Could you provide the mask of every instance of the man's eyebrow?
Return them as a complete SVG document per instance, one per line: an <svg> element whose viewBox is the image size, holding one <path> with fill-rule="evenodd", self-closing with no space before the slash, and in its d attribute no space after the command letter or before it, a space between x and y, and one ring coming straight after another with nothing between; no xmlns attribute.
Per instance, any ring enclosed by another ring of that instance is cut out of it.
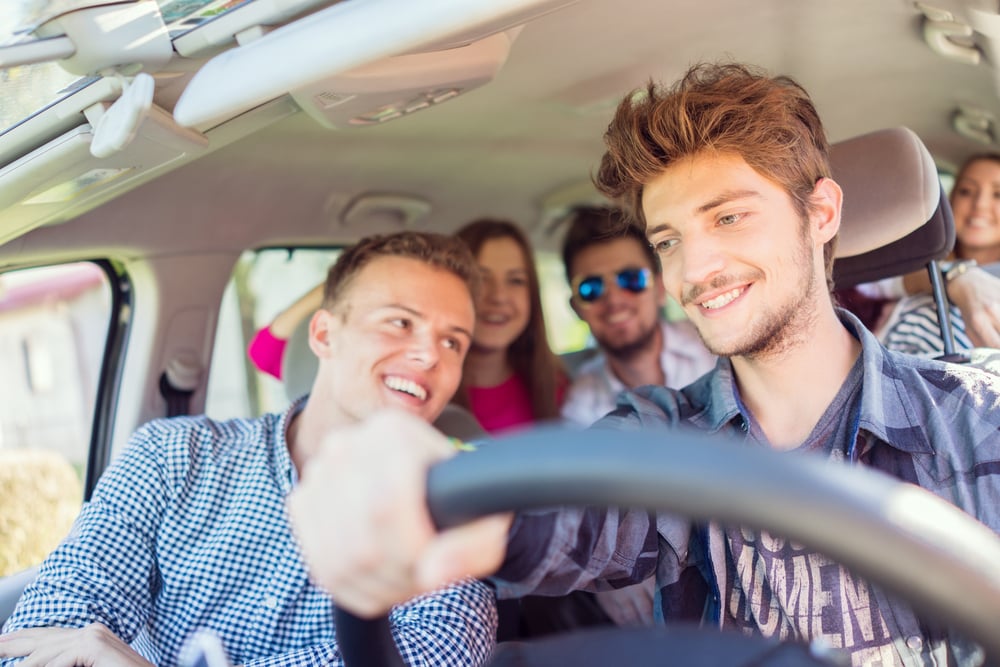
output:
<svg viewBox="0 0 1000 667"><path fill-rule="evenodd" d="M758 198L762 196L757 190L732 190L725 191L701 205L696 209L696 213L701 214L708 212L718 207L731 202L735 200L756 197ZM647 228L646 233L649 237L660 232L672 229L671 225L667 223L661 223Z"/></svg>
<svg viewBox="0 0 1000 667"><path fill-rule="evenodd" d="M398 303L390 303L378 308L377 310L402 310L412 315L417 318L426 319L425 314L418 310L406 305ZM455 325L452 325L448 328L454 332L463 334L470 339L472 339L472 333L463 327Z"/></svg>
<svg viewBox="0 0 1000 667"><path fill-rule="evenodd" d="M698 207L697 212L704 213L709 211L722 205L738 199L757 197L761 197L760 193L755 190L734 190L721 193L719 195Z"/></svg>

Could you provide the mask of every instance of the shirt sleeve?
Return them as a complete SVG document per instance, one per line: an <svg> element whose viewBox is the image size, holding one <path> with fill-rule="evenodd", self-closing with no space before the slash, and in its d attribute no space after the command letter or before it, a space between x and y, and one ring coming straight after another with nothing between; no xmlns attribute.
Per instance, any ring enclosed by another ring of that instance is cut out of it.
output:
<svg viewBox="0 0 1000 667"><path fill-rule="evenodd" d="M519 597L531 594L564 595L574 590L605 591L637 584L655 575L659 587L669 586L679 580L684 569L688 567L688 545L691 533L691 523L684 519L632 509L587 507L519 512L511 527L505 561L494 578L499 598ZM648 426L637 408L619 404L618 408L595 423L591 428L629 431ZM651 410L650 415L657 414L655 425L661 427L670 423L667 417Z"/></svg>
<svg viewBox="0 0 1000 667"><path fill-rule="evenodd" d="M390 615L390 622L395 642L405 663L412 667L451 667L484 665L490 657L494 647L497 622L495 599L492 589L481 581L468 581L412 600L393 609ZM335 642L323 646L301 649L281 655L247 662L244 667L340 667L345 663Z"/></svg>
<svg viewBox="0 0 1000 667"><path fill-rule="evenodd" d="M82 627L92 622L101 623L126 642L134 639L147 618L158 576L155 560L155 534L166 505L166 486L148 428L136 432L120 459L102 476L91 501L84 506L67 537L42 564L37 579L26 588L15 610L4 626L4 633L34 627Z"/></svg>
<svg viewBox="0 0 1000 667"><path fill-rule="evenodd" d="M519 597L532 594L558 596L577 590L602 591L616 589L641 582L656 573L658 553L658 538L654 516L644 511L596 508L568 508L559 510L523 512L516 516L509 535L507 555L503 565L493 578L500 598Z"/></svg>
<svg viewBox="0 0 1000 667"><path fill-rule="evenodd" d="M278 379L282 379L282 359L288 340L274 337L269 328L265 326L257 331L248 346L247 354L251 361L260 371L268 374Z"/></svg>

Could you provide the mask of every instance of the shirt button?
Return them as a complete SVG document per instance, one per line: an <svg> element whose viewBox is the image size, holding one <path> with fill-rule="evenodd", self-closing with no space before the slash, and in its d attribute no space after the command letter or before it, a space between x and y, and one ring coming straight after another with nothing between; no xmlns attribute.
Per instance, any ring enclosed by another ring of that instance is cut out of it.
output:
<svg viewBox="0 0 1000 667"><path fill-rule="evenodd" d="M910 649L915 650L921 650L923 646L923 639L919 636L911 636L906 639L906 644Z"/></svg>
<svg viewBox="0 0 1000 667"><path fill-rule="evenodd" d="M264 601L264 605L269 609L276 609L278 606L278 599L274 596L268 596Z"/></svg>

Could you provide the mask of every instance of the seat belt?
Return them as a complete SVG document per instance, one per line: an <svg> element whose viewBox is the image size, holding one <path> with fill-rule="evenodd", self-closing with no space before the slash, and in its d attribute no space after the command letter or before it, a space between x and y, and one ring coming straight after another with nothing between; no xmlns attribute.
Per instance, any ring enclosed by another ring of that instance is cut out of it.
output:
<svg viewBox="0 0 1000 667"><path fill-rule="evenodd" d="M182 416L190 414L190 400L198 386L202 367L195 361L174 357L167 365L159 380L159 390L166 402L166 417Z"/></svg>

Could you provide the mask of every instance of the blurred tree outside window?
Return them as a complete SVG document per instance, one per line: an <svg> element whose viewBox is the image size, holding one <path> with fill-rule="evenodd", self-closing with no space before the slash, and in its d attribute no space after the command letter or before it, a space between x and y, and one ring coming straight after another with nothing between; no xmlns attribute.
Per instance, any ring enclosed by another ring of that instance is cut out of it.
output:
<svg viewBox="0 0 1000 667"><path fill-rule="evenodd" d="M0 275L0 367L5 368L5 382L0 383L0 577L37 565L64 538L81 506L97 388L111 308L109 281L101 268L88 262L13 271Z"/></svg>

